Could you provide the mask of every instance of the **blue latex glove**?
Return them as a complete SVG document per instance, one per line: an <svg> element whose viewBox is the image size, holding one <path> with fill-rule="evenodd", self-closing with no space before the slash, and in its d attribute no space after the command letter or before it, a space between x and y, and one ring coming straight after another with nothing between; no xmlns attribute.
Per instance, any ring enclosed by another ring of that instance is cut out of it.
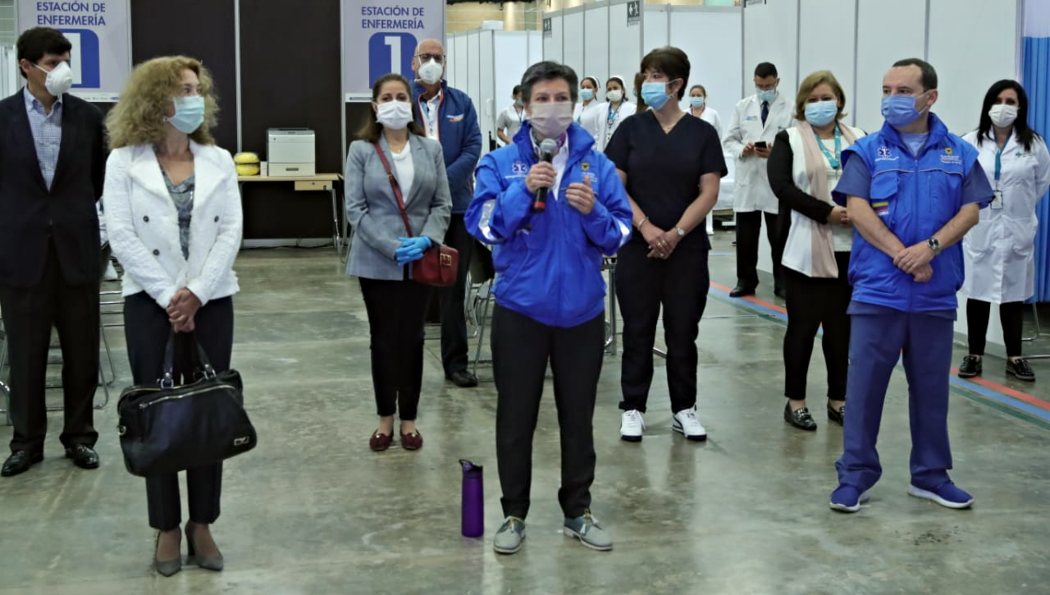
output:
<svg viewBox="0 0 1050 595"><path fill-rule="evenodd" d="M403 265L421 259L425 251L430 248L432 244L430 239L424 236L410 238L400 237L401 245L395 252L396 259L399 265Z"/></svg>

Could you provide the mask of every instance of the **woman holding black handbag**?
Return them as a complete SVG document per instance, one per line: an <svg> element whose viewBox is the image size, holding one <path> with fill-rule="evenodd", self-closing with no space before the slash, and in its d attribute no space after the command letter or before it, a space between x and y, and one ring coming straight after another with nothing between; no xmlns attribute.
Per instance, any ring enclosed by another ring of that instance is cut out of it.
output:
<svg viewBox="0 0 1050 595"><path fill-rule="evenodd" d="M346 213L354 231L346 273L359 278L370 326L372 374L379 423L369 440L371 450L384 451L393 443L394 414L400 412L400 436L403 449L418 450L424 442L415 424L421 389L425 315L430 289L419 276L424 271L414 264L430 261L423 256L433 248L439 248L450 220L451 200L441 145L427 136L412 120L411 89L407 80L396 73L378 78L373 88L373 107L369 120L350 147L346 169Z"/></svg>
<svg viewBox="0 0 1050 595"><path fill-rule="evenodd" d="M198 60L181 56L156 58L136 66L118 104L109 112L107 123L112 151L107 163L104 192L105 214L111 247L123 267L124 324L132 375L136 385L154 384L163 373L166 348L174 331L176 340L175 375L187 374L194 365L192 354L199 343L217 372L229 370L233 338L233 295L239 288L232 267L241 243L242 215L235 167L229 152L215 146L210 130L216 125L218 108L211 76ZM185 525L189 554L186 562L211 570L222 570L223 558L211 535L210 526L219 517L222 465L216 462L187 470L190 521ZM177 473L146 477L150 525L158 530L154 565L159 573L167 577L181 570L181 508ZM195 380L174 378L177 384Z"/></svg>

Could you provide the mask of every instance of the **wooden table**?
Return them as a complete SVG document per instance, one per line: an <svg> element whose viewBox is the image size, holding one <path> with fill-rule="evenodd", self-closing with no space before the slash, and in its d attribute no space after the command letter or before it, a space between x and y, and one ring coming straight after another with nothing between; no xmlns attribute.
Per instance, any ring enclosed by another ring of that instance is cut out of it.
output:
<svg viewBox="0 0 1050 595"><path fill-rule="evenodd" d="M293 183L295 191L328 191L330 195L333 221L333 242L337 253L341 253L344 238L339 223L339 202L335 185L344 178L339 174L328 174L322 173L310 176L238 176L239 185L250 183Z"/></svg>

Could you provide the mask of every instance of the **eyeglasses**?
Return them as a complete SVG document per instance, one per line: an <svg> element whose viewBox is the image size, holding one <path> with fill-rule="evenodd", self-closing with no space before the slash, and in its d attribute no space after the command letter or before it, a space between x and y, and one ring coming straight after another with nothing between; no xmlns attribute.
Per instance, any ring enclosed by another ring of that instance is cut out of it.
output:
<svg viewBox="0 0 1050 595"><path fill-rule="evenodd" d="M444 55L440 54L419 54L416 56L420 61L420 63L424 63L433 60L438 64L442 64L444 60Z"/></svg>

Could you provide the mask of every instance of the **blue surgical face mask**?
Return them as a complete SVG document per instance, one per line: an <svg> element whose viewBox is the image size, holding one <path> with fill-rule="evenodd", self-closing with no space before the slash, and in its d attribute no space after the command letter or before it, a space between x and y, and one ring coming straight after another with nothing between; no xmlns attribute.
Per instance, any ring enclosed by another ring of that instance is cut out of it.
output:
<svg viewBox="0 0 1050 595"><path fill-rule="evenodd" d="M692 96L689 101L691 106L697 108L704 107L705 103L705 98L701 96Z"/></svg>
<svg viewBox="0 0 1050 595"><path fill-rule="evenodd" d="M166 117L165 120L171 124L176 129L185 134L191 134L201 127L204 121L205 111L205 100L201 95L178 97L173 98L175 109L175 115L171 117Z"/></svg>
<svg viewBox="0 0 1050 595"><path fill-rule="evenodd" d="M902 128L916 121L923 114L915 108L917 101L924 93L917 96L903 95L892 95L882 97L881 112L886 121L895 128Z"/></svg>
<svg viewBox="0 0 1050 595"><path fill-rule="evenodd" d="M772 103L776 98L777 96L777 90L775 89L764 90L756 88L756 94L759 100L762 102Z"/></svg>
<svg viewBox="0 0 1050 595"><path fill-rule="evenodd" d="M581 89L579 94L580 98L583 102L588 102L594 99L595 94L594 90L586 88Z"/></svg>
<svg viewBox="0 0 1050 595"><path fill-rule="evenodd" d="M651 107L655 110L661 109L671 97L667 92L667 85L670 83L660 82L643 82L641 89L641 95L646 105Z"/></svg>
<svg viewBox="0 0 1050 595"><path fill-rule="evenodd" d="M805 105L805 118L807 122L813 126L822 127L834 121L838 114L838 106L836 101L825 100L827 101L812 102Z"/></svg>

